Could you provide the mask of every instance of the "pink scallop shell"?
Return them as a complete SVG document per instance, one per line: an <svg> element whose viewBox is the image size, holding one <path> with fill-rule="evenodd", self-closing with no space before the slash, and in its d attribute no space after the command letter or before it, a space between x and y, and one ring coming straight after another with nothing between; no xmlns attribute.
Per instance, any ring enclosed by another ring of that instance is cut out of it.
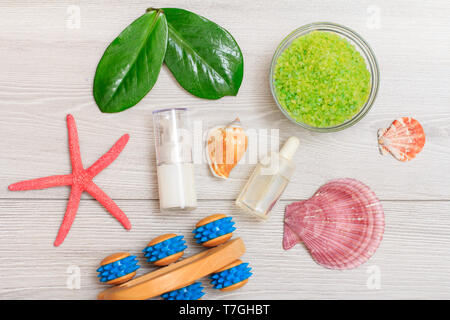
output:
<svg viewBox="0 0 450 320"><path fill-rule="evenodd" d="M324 185L308 200L296 202L286 206L284 228L283 249L288 250L298 243L303 242L316 262L328 268L337 269L348 269L357 267L367 261L375 252L381 242L385 226L383 209L379 200L370 188L358 180L346 178L334 180Z"/></svg>

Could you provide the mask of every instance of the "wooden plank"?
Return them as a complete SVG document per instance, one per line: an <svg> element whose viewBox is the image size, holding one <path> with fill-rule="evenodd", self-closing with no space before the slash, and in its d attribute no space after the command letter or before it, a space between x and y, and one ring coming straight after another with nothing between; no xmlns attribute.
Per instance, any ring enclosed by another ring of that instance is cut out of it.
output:
<svg viewBox="0 0 450 320"><path fill-rule="evenodd" d="M448 2L443 0L430 3L380 1L375 4L381 11L380 29L368 28L369 15L367 3L325 1L313 4L305 1L264 1L256 3L231 0L221 4L206 4L201 0L189 1L189 9L204 15L227 28L234 35L241 46L245 57L245 77L239 95L214 101L198 99L185 92L176 82L164 66L155 88L137 107L122 113L109 115L100 113L92 97L92 82L97 62L106 46L125 26L142 13L148 4L142 1L115 1L95 4L79 0L81 24L79 29L67 29L68 9L74 2L65 0L56 2L42 1L37 4L21 1L0 1L2 30L0 44L5 49L0 54L0 137L0 171L0 198L37 198L60 199L67 197L69 191L65 188L33 192L11 193L5 187L15 181L70 171L64 117L70 111L78 121L83 159L87 165L96 160L123 132L131 133L130 143L117 161L95 180L115 199L157 199L151 111L157 108L175 106L191 106L193 120L203 120L203 129L240 117L245 125L254 130L280 129L281 142L291 135L298 135L302 145L295 158L297 172L282 199L308 198L324 181L339 177L354 177L370 185L383 200L429 200L450 199L450 118L448 89L450 85L450 39L440 35L450 27ZM345 24L361 33L374 49L380 63L382 78L379 96L372 111L357 125L342 132L331 134L308 133L289 122L276 107L269 90L267 74L274 49L284 36L296 27L318 20L327 20ZM404 115L414 116L422 122L427 133L427 141L424 151L413 162L404 164L378 154L376 143L377 128L388 126L393 119ZM204 163L196 165L196 181L200 199L235 199L253 167L250 163L241 165L232 173L230 181L224 182L213 179ZM169 5L187 7L186 1L172 1ZM167 1L153 1L153 6L166 6Z"/></svg>
<svg viewBox="0 0 450 320"><path fill-rule="evenodd" d="M150 239L160 234L171 232L185 235L188 246L186 257L203 250L194 242L191 233L196 222L207 215L220 212L231 214L237 223L236 236L242 237L247 248L242 260L251 263L254 275L246 286L234 292L223 293L214 291L206 278L203 282L206 287L205 299L338 299L365 298L384 299L449 298L450 236L448 232L450 222L448 201L383 201L386 217L386 232L380 247L372 259L357 269L344 271L328 270L316 264L302 245L285 252L281 247L283 208L288 202L284 201L277 207L267 222L260 222L236 209L232 201L201 201L199 209L191 213L160 214L156 201L122 200L118 202L128 215L134 227L128 233L94 201L83 199L78 215L65 243L57 249L52 246L65 206L65 200L0 200L0 295L0 299L93 299L105 287L97 282L95 271L99 262L107 255L120 251L128 251L138 255L142 267L137 274L141 274L154 269L145 263L141 251ZM67 289L66 283L77 267L80 271L81 289ZM380 288L376 289L371 280L378 271L380 275Z"/></svg>

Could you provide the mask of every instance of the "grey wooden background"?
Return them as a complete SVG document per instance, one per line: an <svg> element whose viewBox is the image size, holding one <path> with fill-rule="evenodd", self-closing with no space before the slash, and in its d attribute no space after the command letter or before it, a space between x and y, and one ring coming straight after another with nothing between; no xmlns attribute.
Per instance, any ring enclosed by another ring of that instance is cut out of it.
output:
<svg viewBox="0 0 450 320"><path fill-rule="evenodd" d="M213 213L222 212L233 215L238 225L237 235L243 237L248 249L243 259L251 263L255 273L248 285L238 291L222 294L207 288L206 299L248 299L427 298L450 298L450 110L450 18L450 4L446 0L424 1L240 1L236 0L220 1L181 0L171 1L10 1L0 0L0 299L94 299L102 287L96 280L97 263L105 256L113 252L127 250L138 254L150 239L162 233L173 232L185 234L189 244L188 255L202 250L192 242L190 232L198 219ZM212 101L198 99L183 91L164 66L156 86L136 107L119 114L101 114L92 98L92 82L96 66L105 48L123 28L144 12L147 6L160 7L171 6L185 8L205 16L228 29L241 46L245 61L245 77L238 96ZM151 113L155 108L189 105L193 120L202 120L203 129L240 117L247 127L255 129L280 129L281 141L292 135L300 137L301 147L295 158L298 170L268 222L259 222L236 209L233 202L254 167L249 163L235 168L229 181L219 181L211 176L205 164L196 164L196 180L200 207L193 213L161 214L158 209ZM359 32L372 46L381 68L381 86L377 100L371 112L357 125L344 131L331 134L316 134L300 129L285 119L274 103L268 85L268 71L273 52L284 36L297 27L314 21L329 21L343 24ZM327 180L340 177L355 177L372 187L382 201L386 215L386 229L383 243L370 261L357 269L345 271L328 270L316 264L302 245L286 252L281 248L283 211L285 204L308 197ZM86 166L96 160L125 132L132 136L122 155L94 180L125 210L134 228L127 233L96 201L84 195L74 224L64 244L56 249L52 244L65 210L69 188L14 193L7 190L9 184L20 180L70 172L65 117L69 112L75 116L79 130L82 156ZM400 116L414 116L424 125L428 139L423 152L411 163L400 163L388 156L379 156L376 144L376 131ZM80 275L80 289L70 283L78 271ZM140 269L139 274L152 269L146 266ZM378 275L379 283L373 281Z"/></svg>

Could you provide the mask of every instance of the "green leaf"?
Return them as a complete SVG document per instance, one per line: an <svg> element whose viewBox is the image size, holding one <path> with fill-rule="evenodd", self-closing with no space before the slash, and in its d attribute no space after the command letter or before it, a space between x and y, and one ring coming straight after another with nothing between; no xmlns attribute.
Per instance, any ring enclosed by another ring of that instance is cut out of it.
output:
<svg viewBox="0 0 450 320"><path fill-rule="evenodd" d="M182 9L170 8L163 9L168 25L168 39L165 63L182 87L195 96L208 99L217 99L227 95L236 95L242 82L243 74L243 58L240 48L230 33L213 22L194 13Z"/></svg>
<svg viewBox="0 0 450 320"><path fill-rule="evenodd" d="M155 10L151 9L128 26L109 46L105 51L97 67L93 90L95 101L102 112L111 113L123 111L137 104L153 87L158 77L164 58L166 50L168 33L166 19L161 10Z"/></svg>

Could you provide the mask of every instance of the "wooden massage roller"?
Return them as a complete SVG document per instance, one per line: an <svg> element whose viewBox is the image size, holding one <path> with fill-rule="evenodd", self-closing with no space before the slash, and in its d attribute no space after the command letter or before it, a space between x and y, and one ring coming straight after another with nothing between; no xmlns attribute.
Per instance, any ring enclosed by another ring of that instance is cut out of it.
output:
<svg viewBox="0 0 450 320"><path fill-rule="evenodd" d="M117 286L102 291L98 296L99 299L110 300L142 300L160 296L166 300L198 300L204 295L203 288L199 279L209 275L214 289L225 291L235 290L245 285L252 274L248 263L244 263L239 259L245 252L245 246L241 238L230 240L235 229L233 219L223 214L215 214L200 220L193 231L196 242L210 249L177 262L182 256L187 247L182 236L174 234L165 234L155 238L149 242L143 251L147 261L162 268L133 279L139 266L136 257L126 252L122 252L111 255L102 260L98 269L100 282Z"/></svg>

